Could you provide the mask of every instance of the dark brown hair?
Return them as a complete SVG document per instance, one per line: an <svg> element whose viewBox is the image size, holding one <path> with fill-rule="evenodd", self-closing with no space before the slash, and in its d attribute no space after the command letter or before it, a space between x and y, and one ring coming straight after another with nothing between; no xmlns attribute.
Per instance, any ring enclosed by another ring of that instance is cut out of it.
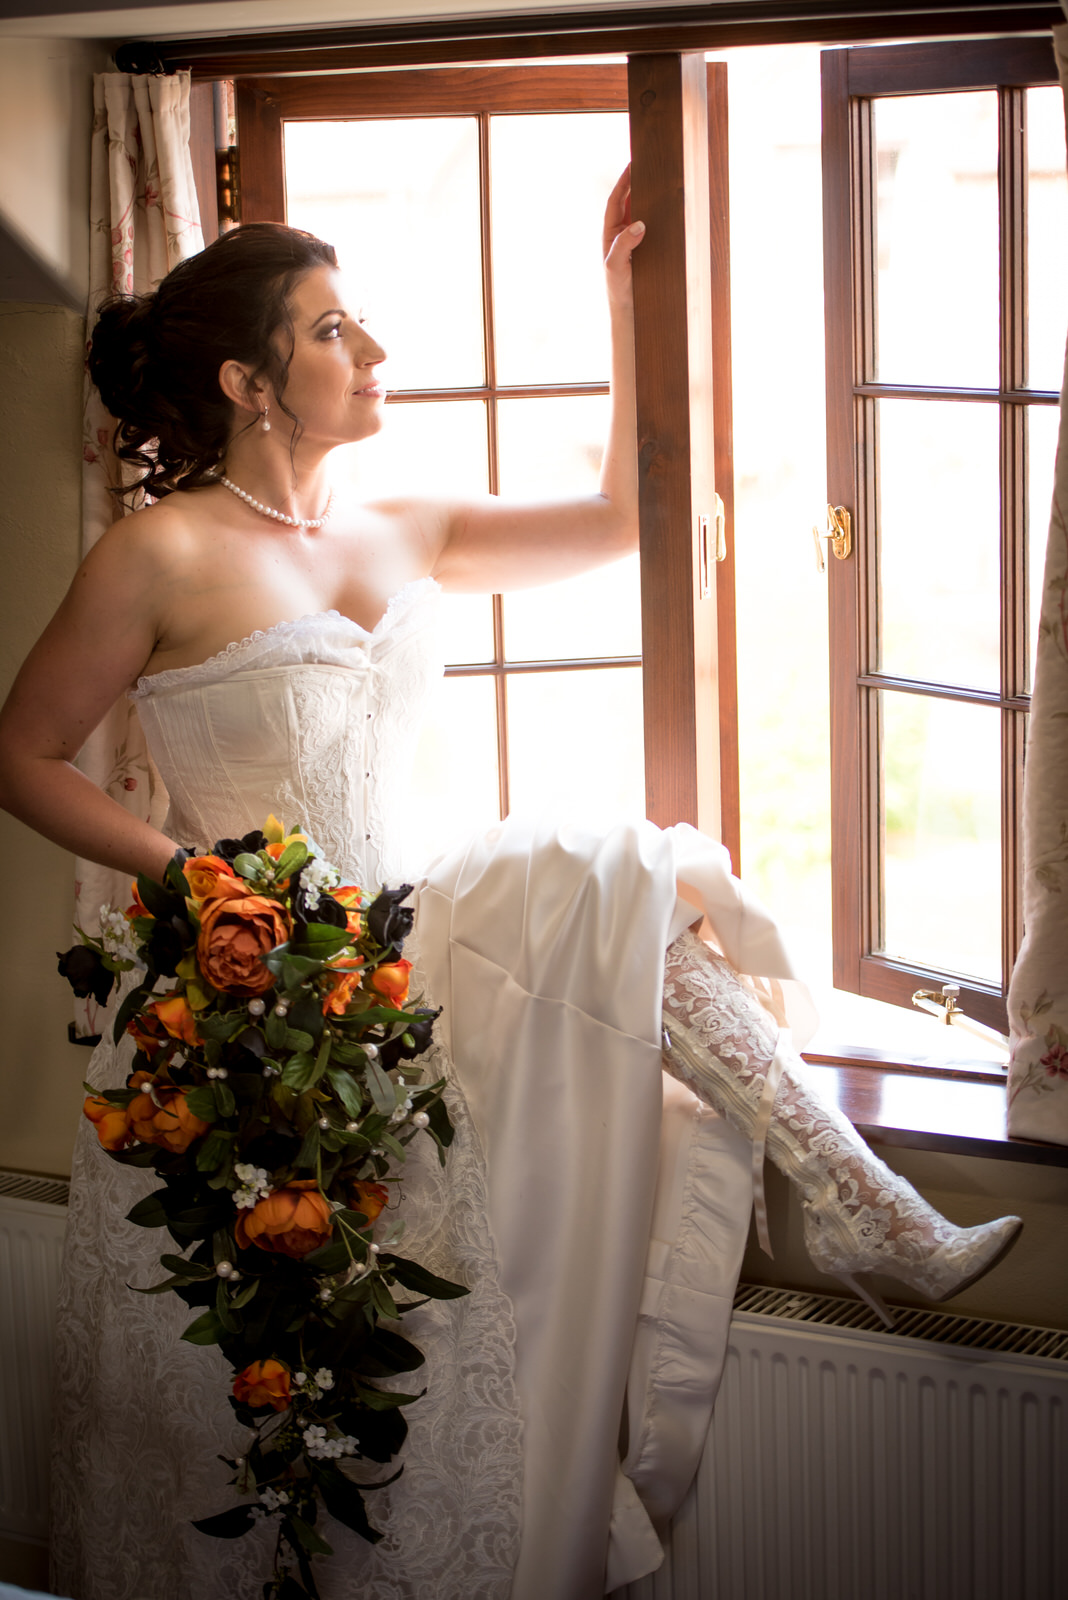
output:
<svg viewBox="0 0 1068 1600"><path fill-rule="evenodd" d="M234 407L221 390L217 376L225 360L236 360L270 381L279 407L299 425L283 398L294 342L288 300L299 279L315 267L338 265L333 247L303 231L272 223L252 223L230 230L203 251L174 267L153 294L115 297L104 304L92 335L88 361L90 375L110 413L116 418L115 448L118 458L143 470L134 486L158 498L176 489L201 486L217 479L233 429Z"/></svg>

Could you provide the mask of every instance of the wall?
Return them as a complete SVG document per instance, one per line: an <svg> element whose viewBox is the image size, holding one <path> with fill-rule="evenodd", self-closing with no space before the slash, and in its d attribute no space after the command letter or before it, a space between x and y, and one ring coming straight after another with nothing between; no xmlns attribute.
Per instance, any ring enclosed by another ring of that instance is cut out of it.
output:
<svg viewBox="0 0 1068 1600"><path fill-rule="evenodd" d="M0 692L5 693L22 660L60 600L78 562L80 510L81 402L84 320L62 308L0 302L0 436L3 452L4 505L2 547L4 581L0 586ZM71 945L73 859L6 814L0 812L0 859L3 863L4 914L0 919L0 969L5 993L18 1002L6 1007L0 1038L0 1083L5 1104L18 1111L0 1121L0 1167L65 1174L88 1051L68 1044L69 987L56 971L55 952Z"/></svg>
<svg viewBox="0 0 1068 1600"><path fill-rule="evenodd" d="M0 218L79 301L84 301L88 283L88 155L92 113L92 72L106 69L108 50L95 42L57 39L6 39L0 55L0 204Z"/></svg>
<svg viewBox="0 0 1068 1600"><path fill-rule="evenodd" d="M1011 1212L1022 1217L1025 1228L1009 1256L980 1281L947 1304L946 1310L1056 1328L1068 1328L1068 1274L1064 1270L1063 1232L1068 1203L1068 1168L934 1152L882 1147L877 1152L893 1170L907 1178L933 1206L958 1225L973 1226ZM762 1254L752 1229L742 1269L742 1280L837 1295L847 1292L840 1284L816 1271L804 1250L802 1213L784 1178L769 1164L765 1173L773 1261ZM891 1278L874 1278L871 1285L888 1300L917 1305L929 1303Z"/></svg>

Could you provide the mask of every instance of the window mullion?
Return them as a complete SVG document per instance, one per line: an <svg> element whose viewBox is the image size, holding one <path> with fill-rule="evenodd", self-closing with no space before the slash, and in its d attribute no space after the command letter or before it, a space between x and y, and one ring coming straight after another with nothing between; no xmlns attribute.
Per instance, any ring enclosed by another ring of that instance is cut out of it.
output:
<svg viewBox="0 0 1068 1600"><path fill-rule="evenodd" d="M1024 390L1027 384L1027 96L1024 87L999 88L1000 386L1003 393ZM1000 406L1001 671L1002 693L1006 699L1023 695L1030 689L1027 563L1027 408L1022 404L1003 399ZM1023 798L1023 748L1027 714L1006 709L1001 716L1002 946L1003 981L1006 988L1022 938L1022 864L1020 846Z"/></svg>
<svg viewBox="0 0 1068 1600"><path fill-rule="evenodd" d="M481 110L478 114L480 219L480 247L482 275L485 402L486 406L488 486L490 494L500 493L499 445L491 212L491 188L490 113ZM492 602L494 664L498 669L494 675L495 711L498 770L499 809L502 818L509 814L510 800L507 701L507 676L503 670L505 655L503 600L501 594L493 594Z"/></svg>

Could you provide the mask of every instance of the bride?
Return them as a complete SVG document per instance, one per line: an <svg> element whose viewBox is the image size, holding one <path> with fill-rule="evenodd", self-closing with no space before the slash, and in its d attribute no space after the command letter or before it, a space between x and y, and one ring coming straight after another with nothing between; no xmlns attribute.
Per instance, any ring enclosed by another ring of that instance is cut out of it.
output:
<svg viewBox="0 0 1068 1600"><path fill-rule="evenodd" d="M740 973L791 976L772 925L729 876L721 849L688 828L621 827L602 837L506 822L430 867L417 887L417 967L423 991L444 1008L433 1072L448 1071L456 1138L447 1169L410 1160L405 1203L412 1254L473 1292L413 1313L413 1335L426 1355L427 1394L412 1410L402 1478L374 1501L383 1543L373 1548L332 1529L322 1593L338 1600L588 1600L656 1568L662 1535L695 1470L719 1373L750 1207L749 1170L766 1150L797 1186L812 1260L839 1277L875 1269L943 1300L989 1268L1017 1236L1015 1217L964 1231L938 1215L806 1087L797 1057ZM352 883L396 882L403 843L389 832L419 702L435 673L432 615L439 591L495 591L557 579L627 552L637 540L630 259L645 230L630 218L626 174L608 202L603 245L613 334L613 412L599 495L554 506L394 498L367 505L330 486L330 452L383 426L382 350L353 310L328 244L277 224L242 226L172 271L154 295L108 305L94 331L90 370L118 424L117 449L156 502L115 524L89 555L14 686L0 722L0 801L61 846L127 872L160 877L177 844L202 847L259 826L269 811L307 827ZM154 1278L159 1244L123 1219L138 1196L136 1174L112 1164L83 1125L75 1159L60 1330L53 1530L54 1588L83 1600L252 1600L269 1566L266 1543L210 1541L188 1525L230 1503L220 1456L242 1448L225 1405L220 1353L179 1342L186 1308L126 1292ZM131 692L172 802L165 833L131 816L80 775L72 761L109 705ZM129 1056L106 1035L90 1068L94 1086L118 1083ZM690 929L704 910L718 939L715 951Z"/></svg>

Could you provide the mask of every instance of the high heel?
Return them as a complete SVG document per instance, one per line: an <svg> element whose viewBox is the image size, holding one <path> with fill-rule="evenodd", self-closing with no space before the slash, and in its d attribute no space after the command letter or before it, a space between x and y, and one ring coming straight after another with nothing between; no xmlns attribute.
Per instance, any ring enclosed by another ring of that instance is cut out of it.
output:
<svg viewBox="0 0 1068 1600"><path fill-rule="evenodd" d="M960 1228L939 1214L908 1183L878 1159L836 1107L827 1104L803 1082L803 1065L731 967L692 934L685 934L669 949L665 981L665 1067L684 1081L754 1143L754 1168L762 1165L765 1134L768 1154L797 1189L803 1210L805 1246L815 1266L845 1282L890 1325L890 1314L875 1296L856 1281L858 1274L873 1272L894 1277L935 1303L954 1297L1002 1260L1019 1235L1023 1222L1013 1215L971 1228Z"/></svg>

